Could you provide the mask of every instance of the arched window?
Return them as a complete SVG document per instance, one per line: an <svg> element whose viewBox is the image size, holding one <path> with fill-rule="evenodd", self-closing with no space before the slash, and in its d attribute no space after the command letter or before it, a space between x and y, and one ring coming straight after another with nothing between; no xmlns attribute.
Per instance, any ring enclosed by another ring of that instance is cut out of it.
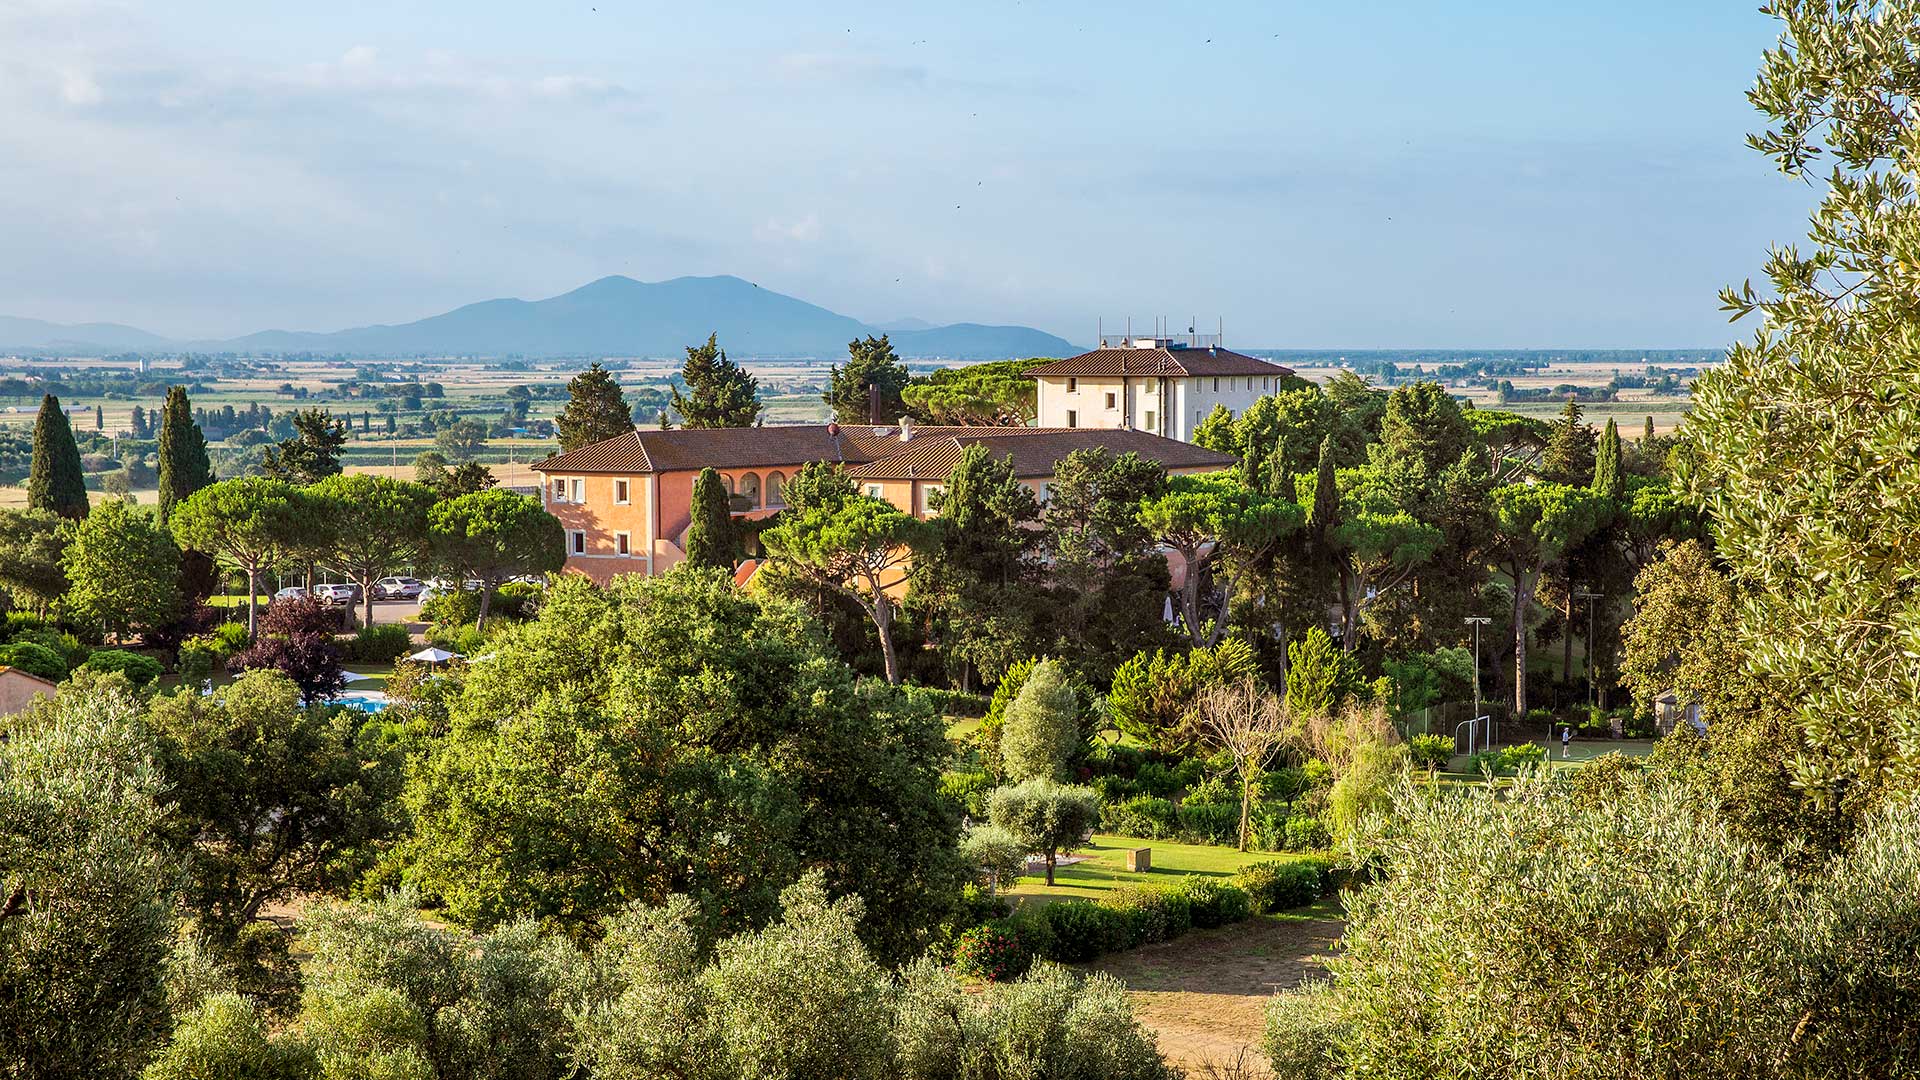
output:
<svg viewBox="0 0 1920 1080"><path fill-rule="evenodd" d="M736 493L736 488L735 479L732 475L722 473L721 478L728 494L732 495Z"/></svg>
<svg viewBox="0 0 1920 1080"><path fill-rule="evenodd" d="M741 498L747 502L749 509L758 509L761 505L760 498L761 486L758 474L749 472L742 475L739 479L738 493Z"/></svg>
<svg viewBox="0 0 1920 1080"><path fill-rule="evenodd" d="M764 506L777 507L783 506L785 476L780 471L773 471L767 475Z"/></svg>

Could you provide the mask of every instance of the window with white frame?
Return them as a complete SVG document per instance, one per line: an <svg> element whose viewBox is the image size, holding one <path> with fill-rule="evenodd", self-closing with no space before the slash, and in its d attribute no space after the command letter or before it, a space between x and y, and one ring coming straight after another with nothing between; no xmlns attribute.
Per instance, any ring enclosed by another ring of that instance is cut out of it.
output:
<svg viewBox="0 0 1920 1080"><path fill-rule="evenodd" d="M1078 381L1076 377L1069 377L1067 381L1067 392L1072 393L1077 392L1078 386Z"/></svg>
<svg viewBox="0 0 1920 1080"><path fill-rule="evenodd" d="M551 480L551 498L554 503L563 503L567 501L567 483L565 478L556 477Z"/></svg>
<svg viewBox="0 0 1920 1080"><path fill-rule="evenodd" d="M628 505L630 501L629 479L620 478L613 481L614 502L618 505Z"/></svg>
<svg viewBox="0 0 1920 1080"><path fill-rule="evenodd" d="M1105 395L1105 405L1106 409L1111 410L1115 409L1117 405L1117 395L1113 392L1107 392Z"/></svg>
<svg viewBox="0 0 1920 1080"><path fill-rule="evenodd" d="M572 554L579 555L584 554L586 550L586 536L584 531L574 530L569 532L569 549Z"/></svg>
<svg viewBox="0 0 1920 1080"><path fill-rule="evenodd" d="M869 484L865 486L865 494L870 497L880 499L884 499L884 486L876 483L874 484Z"/></svg>
<svg viewBox="0 0 1920 1080"><path fill-rule="evenodd" d="M922 515L929 517L936 516L935 504L937 496L943 496L945 489L944 484L925 484L922 489Z"/></svg>
<svg viewBox="0 0 1920 1080"><path fill-rule="evenodd" d="M1220 383L1219 378L1215 377L1211 379L1211 391L1217 394L1220 390Z"/></svg>
<svg viewBox="0 0 1920 1080"><path fill-rule="evenodd" d="M1144 414L1144 428L1150 432L1156 431L1156 413L1152 410L1147 410Z"/></svg>
<svg viewBox="0 0 1920 1080"><path fill-rule="evenodd" d="M585 503L583 478L575 477L570 480L570 501L574 503Z"/></svg>
<svg viewBox="0 0 1920 1080"><path fill-rule="evenodd" d="M1078 428L1078 414L1077 410L1066 410L1066 427L1071 428Z"/></svg>
<svg viewBox="0 0 1920 1080"><path fill-rule="evenodd" d="M631 547L630 534L626 532L614 532L615 553L622 556L631 555Z"/></svg>

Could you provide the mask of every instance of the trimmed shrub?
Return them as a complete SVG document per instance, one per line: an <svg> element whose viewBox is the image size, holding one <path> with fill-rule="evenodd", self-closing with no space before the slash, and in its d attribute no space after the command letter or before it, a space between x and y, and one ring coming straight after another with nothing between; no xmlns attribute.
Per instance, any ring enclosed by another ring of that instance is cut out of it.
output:
<svg viewBox="0 0 1920 1080"><path fill-rule="evenodd" d="M1148 796L1139 796L1117 803L1108 803L1104 806L1101 819L1103 831L1124 836L1152 839L1166 839L1174 837L1179 831L1179 816L1174 804L1165 799Z"/></svg>
<svg viewBox="0 0 1920 1080"><path fill-rule="evenodd" d="M406 626L390 623L361 627L353 638L344 643L345 658L350 662L383 663L391 662L411 650L412 640Z"/></svg>
<svg viewBox="0 0 1920 1080"><path fill-rule="evenodd" d="M87 670L102 672L121 672L137 687L143 687L159 679L164 672L164 667L160 661L132 651L115 649L96 651L80 666Z"/></svg>
<svg viewBox="0 0 1920 1080"><path fill-rule="evenodd" d="M1127 937L1127 948L1174 939L1192 928L1191 902L1185 893L1175 888L1151 885L1139 885L1117 890L1101 903L1121 916Z"/></svg>
<svg viewBox="0 0 1920 1080"><path fill-rule="evenodd" d="M1082 962L1129 946L1130 930L1127 916L1105 905L1076 900L1050 902L1041 909L1053 931L1052 950L1044 958L1064 962Z"/></svg>
<svg viewBox="0 0 1920 1080"><path fill-rule="evenodd" d="M1052 924L1039 905L1028 904L1016 910L1006 919L998 923L1015 936L1026 958L1039 958L1051 955L1055 947Z"/></svg>
<svg viewBox="0 0 1920 1080"><path fill-rule="evenodd" d="M15 634L12 642L16 644L35 644L47 649L57 657L66 672L70 672L84 663L92 652L72 634L48 627L23 630Z"/></svg>
<svg viewBox="0 0 1920 1080"><path fill-rule="evenodd" d="M1133 780L1139 791L1163 798L1169 798L1180 791L1183 785L1173 770L1158 762L1144 762L1134 773Z"/></svg>
<svg viewBox="0 0 1920 1080"><path fill-rule="evenodd" d="M1008 924L1008 920L995 920L962 932L955 940L953 951L954 967L962 975L998 982L1016 977L1025 971L1032 959L1020 942L1019 936Z"/></svg>
<svg viewBox="0 0 1920 1080"><path fill-rule="evenodd" d="M1413 735L1408 742L1412 763L1417 768L1432 770L1444 769L1454 756L1455 746L1454 741L1446 736L1430 734Z"/></svg>
<svg viewBox="0 0 1920 1080"><path fill-rule="evenodd" d="M1247 893L1235 885L1213 878L1195 876L1186 878L1178 887L1186 896L1190 905L1193 927L1202 929L1213 928L1244 920L1251 914L1251 903Z"/></svg>
<svg viewBox="0 0 1920 1080"><path fill-rule="evenodd" d="M1322 897L1325 887L1321 868L1317 861L1298 860L1261 862L1243 867L1236 876L1236 885L1247 893L1254 911L1258 913L1271 913L1310 905Z"/></svg>
<svg viewBox="0 0 1920 1080"><path fill-rule="evenodd" d="M64 681L69 671L59 656L45 646L23 640L0 648L0 666L12 667L54 682Z"/></svg>
<svg viewBox="0 0 1920 1080"><path fill-rule="evenodd" d="M1237 802L1197 802L1189 800L1181 803L1178 809L1178 823L1181 834L1199 843L1218 844L1237 843L1241 807Z"/></svg>

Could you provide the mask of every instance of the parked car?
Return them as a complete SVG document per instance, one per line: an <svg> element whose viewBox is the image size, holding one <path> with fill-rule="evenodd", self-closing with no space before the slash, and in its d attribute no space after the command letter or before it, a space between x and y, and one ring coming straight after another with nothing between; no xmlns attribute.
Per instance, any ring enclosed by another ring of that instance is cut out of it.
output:
<svg viewBox="0 0 1920 1080"><path fill-rule="evenodd" d="M420 597L425 585L417 578L401 576L393 576L380 579L374 583L373 594L375 600L392 599L415 599Z"/></svg>
<svg viewBox="0 0 1920 1080"><path fill-rule="evenodd" d="M323 603L330 605L353 605L362 599L361 589L357 584L345 583L343 584L323 584L313 588L313 595Z"/></svg>
<svg viewBox="0 0 1920 1080"><path fill-rule="evenodd" d="M282 601L304 599L309 595L306 588L298 586L289 586L281 589L274 593L272 599L274 601Z"/></svg>

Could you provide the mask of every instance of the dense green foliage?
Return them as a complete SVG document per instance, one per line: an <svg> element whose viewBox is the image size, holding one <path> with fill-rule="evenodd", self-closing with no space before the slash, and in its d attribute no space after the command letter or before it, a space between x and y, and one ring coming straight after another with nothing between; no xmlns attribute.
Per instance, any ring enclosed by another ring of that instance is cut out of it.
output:
<svg viewBox="0 0 1920 1080"><path fill-rule="evenodd" d="M615 376L596 361L567 384L569 400L555 421L560 449L563 453L626 433L634 429L632 414Z"/></svg>
<svg viewBox="0 0 1920 1080"><path fill-rule="evenodd" d="M131 631L158 628L174 617L180 604L179 577L181 555L170 536L146 515L117 500L108 500L71 529L61 560L69 586L61 605L73 618L122 638Z"/></svg>
<svg viewBox="0 0 1920 1080"><path fill-rule="evenodd" d="M1023 372L1045 361L1037 359L995 361L940 369L925 375L915 375L901 392L902 401L910 418L926 424L980 426L1024 426L1033 422L1037 408L1037 383Z"/></svg>
<svg viewBox="0 0 1920 1080"><path fill-rule="evenodd" d="M496 589L514 577L542 575L559 570L565 562L564 531L558 519L544 510L537 499L501 489L489 489L437 502L428 510L427 523L433 560L463 578L481 582L476 625L484 627Z"/></svg>
<svg viewBox="0 0 1920 1080"><path fill-rule="evenodd" d="M874 423L891 425L906 410L901 396L910 382L910 374L895 354L887 336L883 334L878 339L871 336L849 342L849 357L846 364L830 367L829 384L823 398L838 422L850 425Z"/></svg>
<svg viewBox="0 0 1920 1080"><path fill-rule="evenodd" d="M691 429L753 426L762 410L757 391L759 382L741 366L729 360L717 343L717 332L703 346L687 347L681 378L687 389L684 395L677 385L671 389L673 409L680 414L682 426Z"/></svg>
<svg viewBox="0 0 1920 1080"><path fill-rule="evenodd" d="M523 914L583 932L591 920L635 899L659 904L674 892L694 898L707 936L759 923L772 912L779 890L807 868L822 868L836 893L860 892L868 905L864 931L885 956L902 956L939 919L963 871L956 854L957 815L938 798L936 779L944 744L938 721L881 686L855 683L849 670L827 656L814 628L796 608L737 595L724 574L686 570L653 579L622 578L607 592L572 578L555 583L535 620L493 638L494 660L474 667L447 705L452 729L416 769L406 792L416 831L405 852L405 873L462 922L487 927Z"/></svg>
<svg viewBox="0 0 1920 1080"><path fill-rule="evenodd" d="M137 727L139 703L124 680L99 682L97 694L67 693L6 721L7 738L0 741L0 956L0 1059L11 1074L37 1080L132 1077L169 1026L163 967L175 932L171 890L177 863L159 837L165 781Z"/></svg>

